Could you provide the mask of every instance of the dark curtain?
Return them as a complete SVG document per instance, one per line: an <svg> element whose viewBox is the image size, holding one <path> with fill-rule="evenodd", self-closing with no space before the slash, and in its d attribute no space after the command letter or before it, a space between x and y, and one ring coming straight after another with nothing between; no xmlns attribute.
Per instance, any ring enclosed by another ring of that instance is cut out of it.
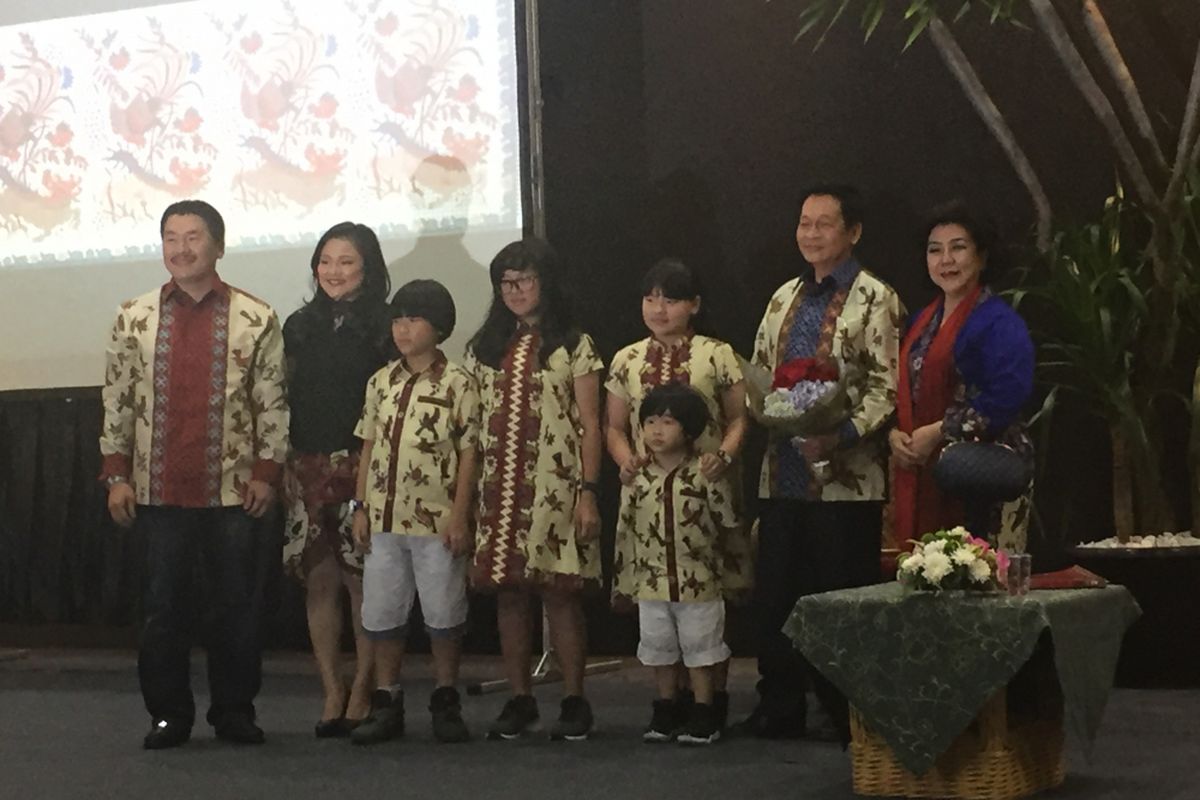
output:
<svg viewBox="0 0 1200 800"><path fill-rule="evenodd" d="M98 440L102 417L98 388L0 393L0 621L11 623L74 623L122 626L132 624L141 575L138 543L131 532L117 528L107 516L104 488L95 480L99 470Z"/></svg>
<svg viewBox="0 0 1200 800"><path fill-rule="evenodd" d="M131 641L138 622L144 562L144 542L136 531L120 528L111 521L106 508L106 490L96 479L101 467L98 441L103 417L98 387L0 393L0 624L5 624L8 638L42 642L117 644ZM266 628L268 644L298 644L306 640L300 587L283 580L280 567L282 532L280 516L271 515L263 521L262 575L268 616Z"/></svg>

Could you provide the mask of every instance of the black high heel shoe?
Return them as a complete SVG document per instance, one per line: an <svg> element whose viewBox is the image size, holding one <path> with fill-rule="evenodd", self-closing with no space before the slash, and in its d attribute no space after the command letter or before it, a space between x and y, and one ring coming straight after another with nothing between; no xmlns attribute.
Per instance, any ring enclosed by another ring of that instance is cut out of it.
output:
<svg viewBox="0 0 1200 800"><path fill-rule="evenodd" d="M322 739L327 738L344 738L348 736L353 727L357 727L357 720L352 726L344 716L332 719L322 720L316 723L314 731L316 738Z"/></svg>

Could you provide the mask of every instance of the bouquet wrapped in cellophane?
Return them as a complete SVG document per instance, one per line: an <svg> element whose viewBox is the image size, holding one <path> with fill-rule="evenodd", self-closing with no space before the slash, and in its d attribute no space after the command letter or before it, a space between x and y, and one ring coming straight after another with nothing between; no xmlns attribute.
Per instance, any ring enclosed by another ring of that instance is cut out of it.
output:
<svg viewBox="0 0 1200 800"><path fill-rule="evenodd" d="M804 437L831 432L850 416L850 404L846 388L846 372L835 360L808 358L792 359L782 364L773 372L739 358L745 382L748 407L752 417L765 427L786 435Z"/></svg>

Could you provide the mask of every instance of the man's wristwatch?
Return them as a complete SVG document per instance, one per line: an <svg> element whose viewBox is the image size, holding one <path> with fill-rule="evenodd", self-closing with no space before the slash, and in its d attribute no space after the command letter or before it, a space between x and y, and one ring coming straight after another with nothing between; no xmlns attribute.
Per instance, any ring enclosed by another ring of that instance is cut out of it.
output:
<svg viewBox="0 0 1200 800"><path fill-rule="evenodd" d="M110 489L114 486L121 483L127 483L128 479L122 475L117 474L115 475L110 475L106 477L104 482L107 489Z"/></svg>
<svg viewBox="0 0 1200 800"><path fill-rule="evenodd" d="M727 466L732 466L733 459L727 452L722 449L718 449L715 454L719 460L723 462Z"/></svg>
<svg viewBox="0 0 1200 800"><path fill-rule="evenodd" d="M365 501L355 498L348 500L348 504L349 513L353 514L360 510L366 512L367 508Z"/></svg>
<svg viewBox="0 0 1200 800"><path fill-rule="evenodd" d="M600 486L598 481L585 481L587 480L581 482L580 487L581 491L591 492L595 496L599 496Z"/></svg>

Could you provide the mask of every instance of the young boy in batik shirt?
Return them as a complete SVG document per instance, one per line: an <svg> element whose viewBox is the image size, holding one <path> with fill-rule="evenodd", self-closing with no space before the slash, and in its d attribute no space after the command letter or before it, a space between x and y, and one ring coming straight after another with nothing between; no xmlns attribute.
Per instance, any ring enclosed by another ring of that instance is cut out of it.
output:
<svg viewBox="0 0 1200 800"><path fill-rule="evenodd" d="M631 592L639 611L639 661L654 668L658 694L651 721L642 738L649 742L677 740L684 744L708 744L719 739L720 730L713 704L713 670L731 656L723 639L724 615L719 541L724 534L737 525L729 486L724 479L705 479L694 444L710 420L706 402L693 389L681 384L668 384L649 391L638 410L644 444L651 459L630 484L629 498L618 524L628 544L616 559L617 584ZM676 664L681 660L688 671L695 699L687 720L681 719L677 702Z"/></svg>
<svg viewBox="0 0 1200 800"><path fill-rule="evenodd" d="M378 689L373 693L371 715L350 735L355 744L369 744L393 738L404 733L403 693L399 681L409 614L418 595L433 654L436 686L430 701L434 738L447 743L468 739L456 683L467 610L466 581L471 545L470 518L478 431L479 397L473 378L462 367L447 361L438 346L454 330L455 308L449 292L437 281L417 279L400 288L392 301L392 336L401 358L380 369L368 383L363 411L355 435L363 440L352 528L357 545L368 552L364 561L362 625L372 644Z"/></svg>

